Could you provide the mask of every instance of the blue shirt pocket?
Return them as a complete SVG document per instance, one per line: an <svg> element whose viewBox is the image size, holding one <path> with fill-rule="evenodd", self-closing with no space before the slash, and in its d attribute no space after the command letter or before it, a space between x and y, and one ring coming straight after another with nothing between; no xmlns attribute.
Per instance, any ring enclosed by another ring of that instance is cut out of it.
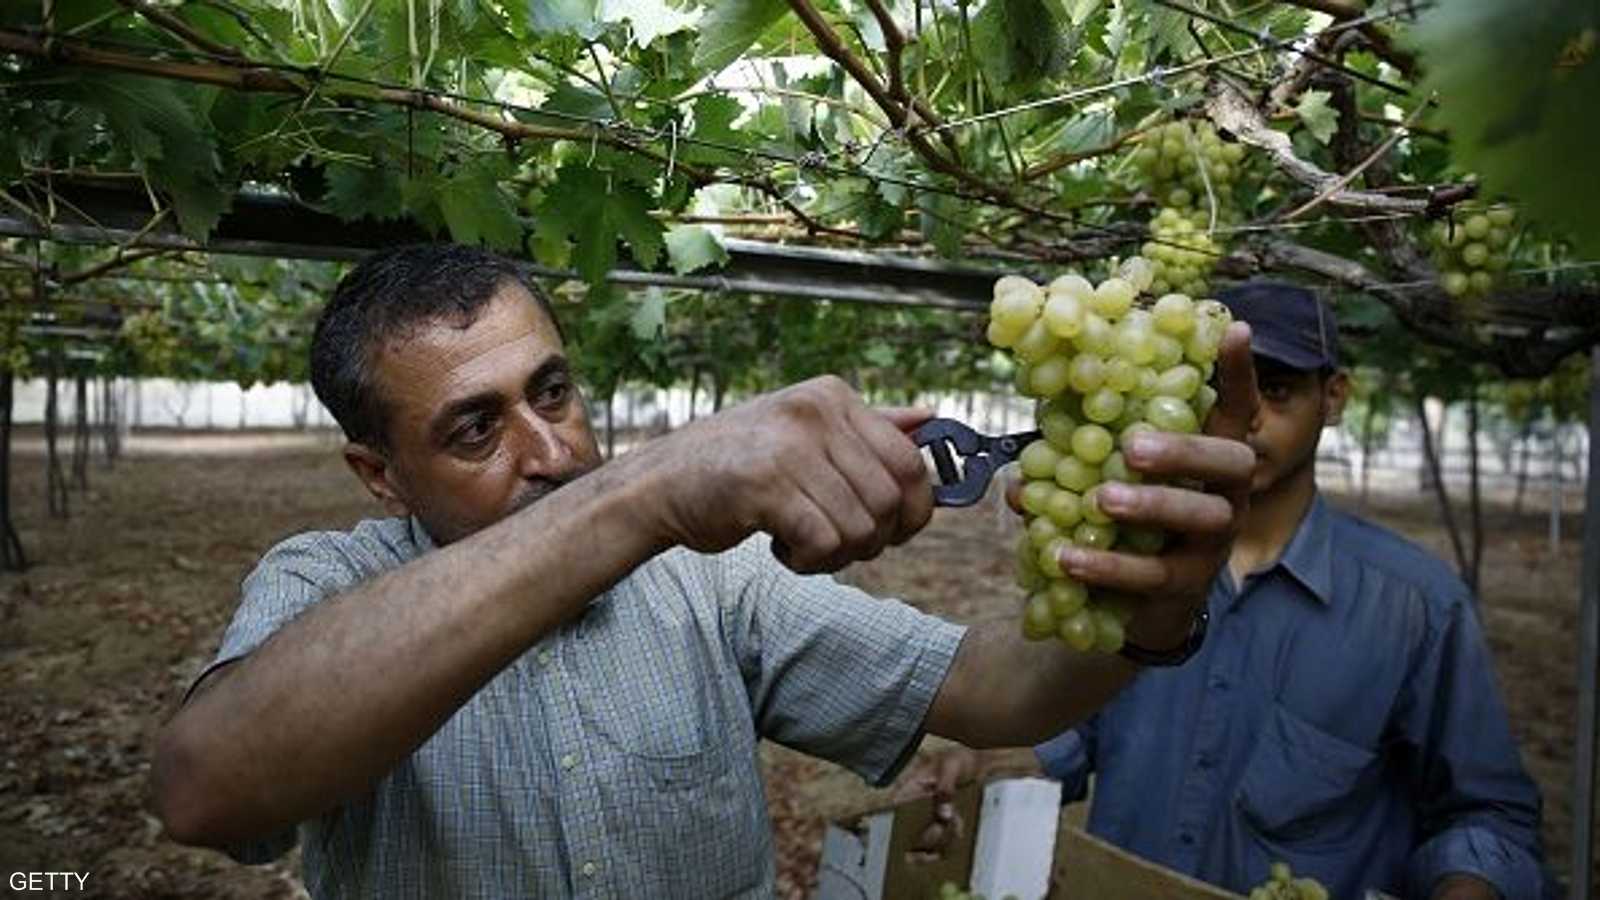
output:
<svg viewBox="0 0 1600 900"><path fill-rule="evenodd" d="M1338 841L1348 836L1348 829L1357 825L1381 777L1378 753L1332 734L1300 717L1278 702L1267 719L1241 777L1235 800L1246 824L1260 836L1279 843Z"/></svg>

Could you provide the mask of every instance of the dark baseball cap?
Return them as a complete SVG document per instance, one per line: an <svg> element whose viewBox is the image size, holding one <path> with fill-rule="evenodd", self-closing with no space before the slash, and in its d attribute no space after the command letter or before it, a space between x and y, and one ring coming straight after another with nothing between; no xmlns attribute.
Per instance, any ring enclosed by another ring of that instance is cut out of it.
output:
<svg viewBox="0 0 1600 900"><path fill-rule="evenodd" d="M1247 322L1251 329L1251 345L1253 353L1302 371L1340 368L1336 320L1331 307L1310 289L1284 282L1254 280L1218 291L1214 297L1228 307L1236 320Z"/></svg>

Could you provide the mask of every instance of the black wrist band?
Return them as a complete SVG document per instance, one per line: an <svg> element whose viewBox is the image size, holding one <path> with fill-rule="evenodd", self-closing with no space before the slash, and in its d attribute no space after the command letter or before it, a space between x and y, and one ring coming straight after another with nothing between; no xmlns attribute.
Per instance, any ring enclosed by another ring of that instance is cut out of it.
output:
<svg viewBox="0 0 1600 900"><path fill-rule="evenodd" d="M1198 651L1204 642L1209 622L1209 610L1203 605L1196 612L1191 622L1190 630L1184 641L1176 647L1169 650L1157 651L1139 646L1126 640L1118 652L1121 656L1141 665L1156 667L1173 667L1183 665Z"/></svg>

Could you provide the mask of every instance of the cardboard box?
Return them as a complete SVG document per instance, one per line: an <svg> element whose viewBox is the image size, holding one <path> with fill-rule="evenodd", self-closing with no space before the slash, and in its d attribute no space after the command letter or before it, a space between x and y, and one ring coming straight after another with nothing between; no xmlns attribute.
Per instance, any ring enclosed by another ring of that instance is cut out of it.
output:
<svg viewBox="0 0 1600 900"><path fill-rule="evenodd" d="M955 829L940 856L913 852L934 818L930 799L912 801L829 826L824 837L816 900L935 900L942 884L948 881L993 900L1011 896L1024 900L1241 900L1242 896L1203 883L1133 855L1091 835L1078 826L1079 811L1060 807L1060 783L1040 778L1012 778L966 788L953 799L960 828Z"/></svg>

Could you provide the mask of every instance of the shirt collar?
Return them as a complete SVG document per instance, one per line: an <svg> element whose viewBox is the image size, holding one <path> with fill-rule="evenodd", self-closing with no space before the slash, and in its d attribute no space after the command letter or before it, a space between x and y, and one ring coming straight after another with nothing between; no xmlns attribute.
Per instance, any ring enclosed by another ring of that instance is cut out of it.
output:
<svg viewBox="0 0 1600 900"><path fill-rule="evenodd" d="M1332 574L1333 558L1331 535L1331 515L1318 491L1278 563L1324 604L1331 604L1333 578Z"/></svg>
<svg viewBox="0 0 1600 900"><path fill-rule="evenodd" d="M422 523L414 515L408 517L408 523L412 540L419 551L419 555L427 553L437 549L437 546Z"/></svg>

